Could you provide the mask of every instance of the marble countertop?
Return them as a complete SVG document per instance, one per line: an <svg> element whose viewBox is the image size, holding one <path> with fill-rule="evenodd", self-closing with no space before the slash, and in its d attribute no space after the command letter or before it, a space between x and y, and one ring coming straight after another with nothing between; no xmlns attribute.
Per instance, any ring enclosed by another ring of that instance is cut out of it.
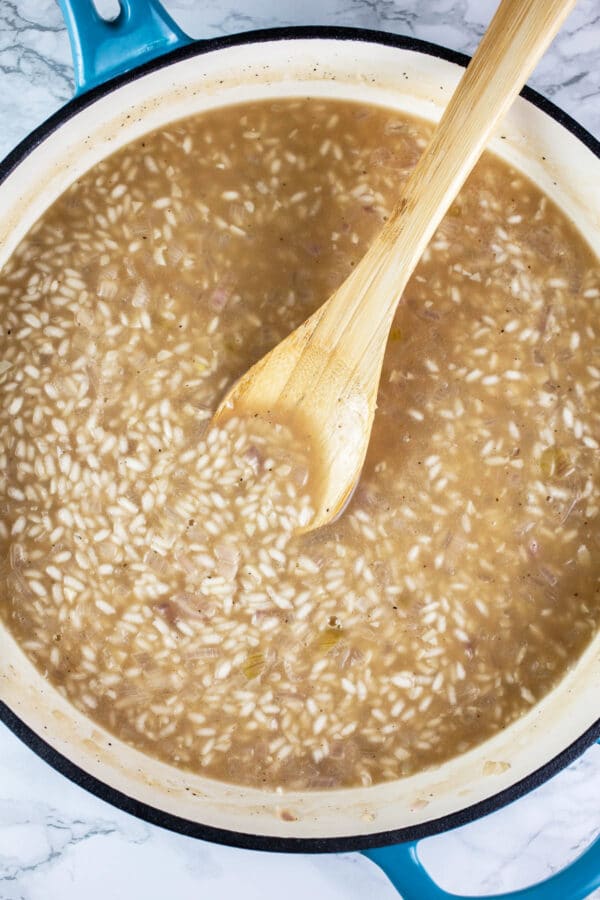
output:
<svg viewBox="0 0 600 900"><path fill-rule="evenodd" d="M358 854L313 857L263 854L213 845L172 834L123 814L75 786L46 765L0 725L0 900L164 900L165 895L184 900L205 896L215 900L279 900L283 893L290 900L313 896L323 900L357 900L370 896L392 900L397 894L376 867ZM600 746L595 746L550 782L514 804L471 825L423 842L422 855L432 875L448 890L480 894L512 889L544 878L579 853L600 829ZM494 0L266 0L202 0L165 0L165 5L183 28L194 37L209 37L257 27L298 24L340 24L376 28L412 35L472 53L495 7ZM0 157L72 95L72 71L67 38L58 8L52 0L0 0ZM530 82L600 138L600 8L597 0L581 0ZM105 13L114 11L117 0L98 0L97 6Z"/></svg>

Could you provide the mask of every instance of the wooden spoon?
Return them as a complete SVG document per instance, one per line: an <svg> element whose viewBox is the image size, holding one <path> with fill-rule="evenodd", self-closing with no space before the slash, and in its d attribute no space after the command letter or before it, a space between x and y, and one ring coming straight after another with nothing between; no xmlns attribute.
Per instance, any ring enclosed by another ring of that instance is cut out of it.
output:
<svg viewBox="0 0 600 900"><path fill-rule="evenodd" d="M433 234L481 154L494 126L502 118L573 6L576 0L503 0L452 97L429 144L403 188L400 202L360 263L333 295L307 320L249 370L231 389L215 414L217 423L232 415L260 417L287 424L308 440L316 483L316 512L306 531L328 523L340 513L351 496L363 466L373 422L379 381L389 330L403 290Z"/></svg>

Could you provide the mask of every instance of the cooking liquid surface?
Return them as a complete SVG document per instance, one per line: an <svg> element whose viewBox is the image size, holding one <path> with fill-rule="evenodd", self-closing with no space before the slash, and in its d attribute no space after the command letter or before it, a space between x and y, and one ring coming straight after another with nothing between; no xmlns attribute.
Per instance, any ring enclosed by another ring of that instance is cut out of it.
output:
<svg viewBox="0 0 600 900"><path fill-rule="evenodd" d="M367 462L357 491L341 520L313 534L293 534L310 514L312 489L303 447L282 429L275 437L250 420L209 431L210 416L230 384L320 305L349 273L381 226L430 133L429 126L383 109L324 100L293 100L217 110L154 133L103 162L75 184L34 227L0 275L0 492L0 608L3 619L34 663L79 709L126 741L177 766L238 784L305 789L368 784L417 772L476 745L528 710L558 681L594 635L600 622L598 501L600 413L599 262L560 212L527 180L490 155L484 156L435 236L405 293L391 332Z"/></svg>

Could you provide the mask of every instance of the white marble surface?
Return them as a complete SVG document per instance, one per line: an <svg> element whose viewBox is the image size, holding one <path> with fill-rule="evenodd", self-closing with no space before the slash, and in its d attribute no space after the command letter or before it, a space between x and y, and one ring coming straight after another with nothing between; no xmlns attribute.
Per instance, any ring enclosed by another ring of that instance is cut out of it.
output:
<svg viewBox="0 0 600 900"><path fill-rule="evenodd" d="M278 900L284 893L287 899L352 900L373 896L385 900L397 896L378 870L358 854L318 857L270 855L219 847L168 833L119 812L76 787L45 764L0 725L0 900L163 900L167 896L182 900L205 897L215 900ZM600 829L600 747L593 747L568 769L528 797L474 824L423 843L423 857L432 873L446 889L470 893L487 893L516 888L547 876L581 851ZM431 40L467 52L473 50L496 4L491 0L245 0L232 4L224 0L167 0L166 7L193 37L213 36L256 27L296 24L340 24L380 28ZM57 6L50 0L0 0L0 157L10 150L26 133L70 97L72 82L68 43ZM600 138L600 0L581 0L530 83L573 115L596 136ZM117 0L99 0L99 7L110 12Z"/></svg>

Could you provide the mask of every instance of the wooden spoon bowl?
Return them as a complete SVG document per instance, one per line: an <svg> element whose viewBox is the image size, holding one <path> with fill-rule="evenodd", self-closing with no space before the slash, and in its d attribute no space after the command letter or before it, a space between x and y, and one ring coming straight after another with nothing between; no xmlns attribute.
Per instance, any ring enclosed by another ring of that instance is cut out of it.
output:
<svg viewBox="0 0 600 900"><path fill-rule="evenodd" d="M365 256L334 294L307 320L249 370L230 390L214 416L217 422L231 415L255 417L286 424L306 438L316 487L316 512L306 531L331 522L343 510L358 482L368 447L376 405L377 393L389 330L404 289L430 239L479 158L495 125L502 118L573 6L576 0L503 0L450 101L431 140L406 183L398 205Z"/></svg>

